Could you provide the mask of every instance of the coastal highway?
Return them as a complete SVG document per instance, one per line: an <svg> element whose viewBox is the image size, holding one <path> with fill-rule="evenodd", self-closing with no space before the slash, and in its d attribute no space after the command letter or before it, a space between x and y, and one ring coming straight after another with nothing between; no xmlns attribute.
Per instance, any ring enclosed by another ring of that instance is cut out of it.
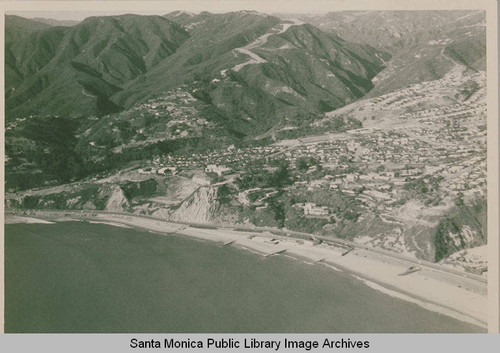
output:
<svg viewBox="0 0 500 353"><path fill-rule="evenodd" d="M370 251L387 256L395 258L418 265L422 267L426 267L445 272L484 283L487 283L487 279L483 277L469 273L456 270L423 260L418 259L409 257L396 253L381 249L374 248L363 244L360 244L344 241L341 239L333 239L329 237L319 236L315 236L315 238L328 242L347 245L355 249L362 249Z"/></svg>
<svg viewBox="0 0 500 353"><path fill-rule="evenodd" d="M65 216L87 219L98 219L97 214L135 217L147 219L196 228L202 228L206 229L249 232L260 232L264 231L271 232L278 237L291 237L314 240L319 240L349 249L361 249L382 255L398 259L425 268L432 269L450 274L484 283L487 284L487 279L480 276L449 268L430 262L406 256L386 250L376 248L366 245L352 242L347 240L325 236L314 235L314 234L264 227L247 227L223 226L212 224L205 224L185 222L173 222L163 219L145 215L139 215L128 213L123 213L106 211L88 210L6 210L5 213L21 216L28 216L44 218L44 219Z"/></svg>
<svg viewBox="0 0 500 353"><path fill-rule="evenodd" d="M373 252L378 254L395 258L414 264L418 265L422 267L426 267L445 272L466 278L478 281L483 283L487 283L487 279L483 277L469 273L449 268L433 263L427 261L406 256L397 253L382 249L374 248L370 246L349 241L342 239L316 235L308 233L290 231L281 231L283 235L288 234L290 236L310 237L311 241L315 239L353 249L361 249ZM268 228L248 228L248 232L254 229L270 231L276 231L276 229Z"/></svg>

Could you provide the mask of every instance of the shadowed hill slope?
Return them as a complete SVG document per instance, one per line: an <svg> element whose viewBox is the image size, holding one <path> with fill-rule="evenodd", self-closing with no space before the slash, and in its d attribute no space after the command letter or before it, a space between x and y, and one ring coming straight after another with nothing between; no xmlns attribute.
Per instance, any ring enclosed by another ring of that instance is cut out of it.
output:
<svg viewBox="0 0 500 353"><path fill-rule="evenodd" d="M284 126L304 127L328 111L341 107L367 94L373 87L371 79L384 68L382 63L391 56L368 45L352 44L331 33L327 34L313 26L296 19L286 20L249 11L220 14L201 13L197 15L176 13L160 16L127 15L104 17L90 17L71 27L54 27L15 17L9 18L6 30L8 38L17 38L6 43L6 117L9 125L8 134L9 174L31 176L39 182L59 182L116 167L135 159L146 159L161 152L168 153L178 150L195 150L244 141L255 144L255 137L270 138ZM75 171L67 173L54 165L57 143L38 134L29 134L45 123L66 126L67 119L78 118L65 140L70 148L63 158L74 161ZM336 128L345 130L352 122L339 121Z"/></svg>
<svg viewBox="0 0 500 353"><path fill-rule="evenodd" d="M142 74L175 51L182 42L188 38L188 34L177 25L159 16L146 16L125 15L113 17L90 17L73 27L54 27L40 32L36 32L18 41L9 48L10 53L6 56L8 65L13 73L18 73L17 82L7 81L6 87L10 88L6 104L8 116L20 116L32 114L62 114L72 116L100 115L119 109L117 105L110 102L109 98L124 87L127 82ZM63 101L57 95L67 95Z"/></svg>

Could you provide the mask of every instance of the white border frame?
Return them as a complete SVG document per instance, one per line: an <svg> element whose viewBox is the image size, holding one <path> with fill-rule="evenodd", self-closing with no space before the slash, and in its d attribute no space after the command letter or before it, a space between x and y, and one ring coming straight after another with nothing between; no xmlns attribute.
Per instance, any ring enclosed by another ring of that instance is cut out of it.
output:
<svg viewBox="0 0 500 353"><path fill-rule="evenodd" d="M0 36L2 43L0 50L1 65L0 70L0 94L4 98L4 16L6 12L48 11L83 12L88 15L89 11L109 12L109 15L120 13L158 14L162 15L175 10L221 12L244 10L253 10L270 13L307 13L350 10L486 10L487 26L487 96L488 126L487 140L488 230L488 313L488 332L493 333L500 333L500 317L499 313L500 299L499 294L500 290L499 261L500 252L499 231L500 206L499 199L499 151L498 94L499 90L498 79L498 3L494 0L416 0L411 2L402 0L315 0L306 1L290 0L212 0L184 0L130 1L4 1L0 2ZM0 223L4 225L4 121L4 99L0 101ZM4 330L3 314L4 296L4 232L2 227L0 231L0 252L2 259L0 266L0 332Z"/></svg>

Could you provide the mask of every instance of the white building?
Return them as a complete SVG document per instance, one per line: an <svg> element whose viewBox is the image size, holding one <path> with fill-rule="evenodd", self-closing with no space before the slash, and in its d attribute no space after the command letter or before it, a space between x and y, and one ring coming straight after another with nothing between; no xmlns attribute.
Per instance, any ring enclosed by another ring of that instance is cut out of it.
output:
<svg viewBox="0 0 500 353"><path fill-rule="evenodd" d="M304 214L306 215L319 216L324 216L328 215L328 208L326 207L316 206L316 204L314 203L305 203L304 208Z"/></svg>
<svg viewBox="0 0 500 353"><path fill-rule="evenodd" d="M217 166L216 164L210 164L205 168L205 172L210 173L215 173L219 176L220 176L227 173L231 171L232 170L224 165Z"/></svg>

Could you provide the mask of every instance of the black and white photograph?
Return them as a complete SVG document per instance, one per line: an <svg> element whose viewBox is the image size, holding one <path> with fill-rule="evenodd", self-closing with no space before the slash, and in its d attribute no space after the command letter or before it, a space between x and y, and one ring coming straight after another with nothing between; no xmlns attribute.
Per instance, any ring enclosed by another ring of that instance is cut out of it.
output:
<svg viewBox="0 0 500 353"><path fill-rule="evenodd" d="M346 10L336 0L324 8L285 2L200 1L160 2L150 10L136 4L122 10L93 7L90 1L87 9L55 6L5 11L4 26L4 331L10 333L488 333L488 239L488 113L488 100L499 92L488 90L487 11L481 6L432 9L363 8Z"/></svg>

